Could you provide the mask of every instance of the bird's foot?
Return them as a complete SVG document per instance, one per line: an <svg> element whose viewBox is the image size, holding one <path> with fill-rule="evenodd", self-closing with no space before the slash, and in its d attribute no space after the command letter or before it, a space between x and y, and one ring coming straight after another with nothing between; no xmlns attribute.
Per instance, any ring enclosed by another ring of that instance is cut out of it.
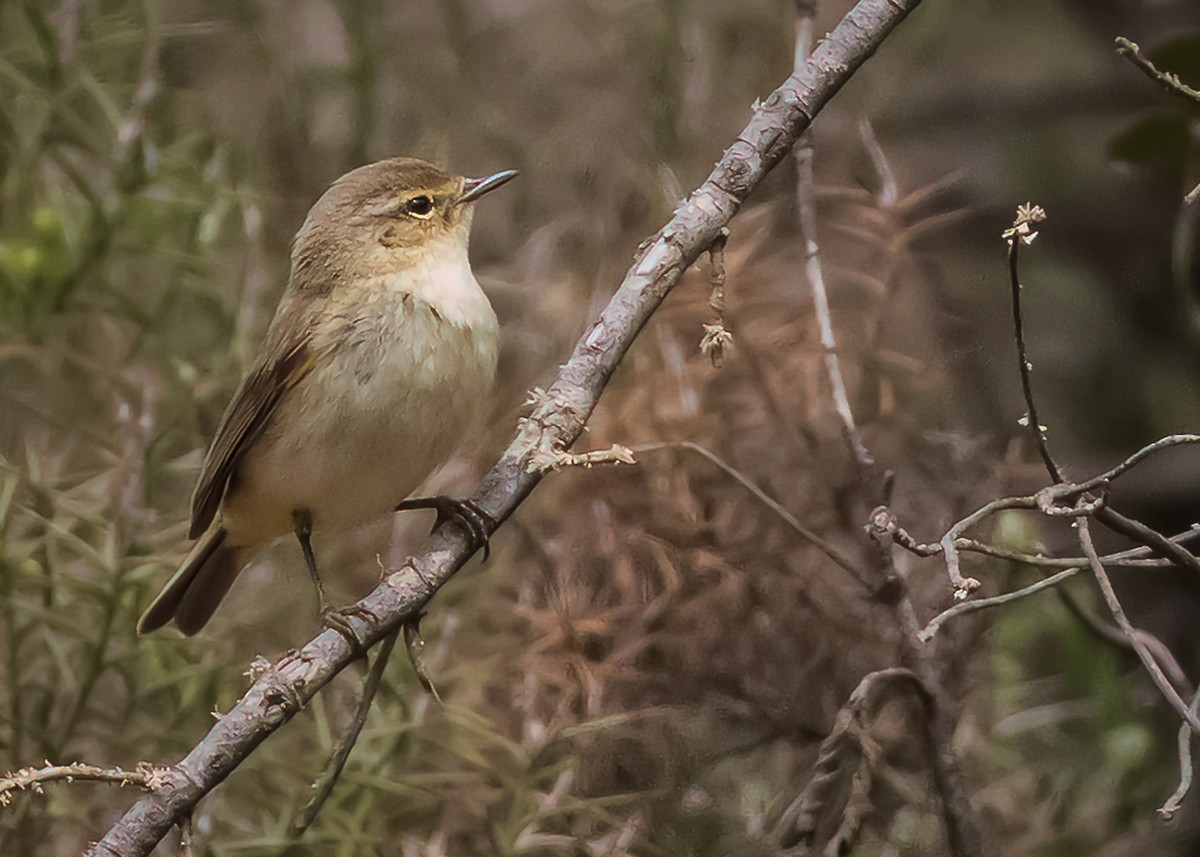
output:
<svg viewBox="0 0 1200 857"><path fill-rule="evenodd" d="M320 613L322 624L340 635L348 642L356 657L364 657L366 653L365 645L351 623L350 619L358 619L362 621L378 621L378 617L366 608L355 603L336 608L323 604Z"/></svg>
<svg viewBox="0 0 1200 857"><path fill-rule="evenodd" d="M495 519L470 499L459 500L445 495L438 495L433 497L415 498L404 501L394 508L396 512L417 509L433 509L438 514L430 533L436 533L448 522L452 522L467 534L474 549L482 549L484 562L490 557L490 536L497 526Z"/></svg>

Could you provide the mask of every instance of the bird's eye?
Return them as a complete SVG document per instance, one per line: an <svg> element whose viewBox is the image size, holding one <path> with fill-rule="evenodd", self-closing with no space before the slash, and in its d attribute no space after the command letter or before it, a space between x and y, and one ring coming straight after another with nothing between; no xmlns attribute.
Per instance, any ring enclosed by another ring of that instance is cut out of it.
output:
<svg viewBox="0 0 1200 857"><path fill-rule="evenodd" d="M418 217L427 217L433 212L433 201L429 196L423 195L419 195L408 200L405 204L405 209L408 213Z"/></svg>

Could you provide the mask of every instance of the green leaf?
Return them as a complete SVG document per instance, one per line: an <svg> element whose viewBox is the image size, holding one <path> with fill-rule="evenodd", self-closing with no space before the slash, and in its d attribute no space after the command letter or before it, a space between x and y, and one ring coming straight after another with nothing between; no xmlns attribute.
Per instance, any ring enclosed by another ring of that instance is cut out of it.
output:
<svg viewBox="0 0 1200 857"><path fill-rule="evenodd" d="M1109 145L1109 156L1115 160L1139 166L1174 172L1181 171L1189 153L1190 137L1187 120L1177 112L1163 109L1144 114L1129 124L1112 139Z"/></svg>

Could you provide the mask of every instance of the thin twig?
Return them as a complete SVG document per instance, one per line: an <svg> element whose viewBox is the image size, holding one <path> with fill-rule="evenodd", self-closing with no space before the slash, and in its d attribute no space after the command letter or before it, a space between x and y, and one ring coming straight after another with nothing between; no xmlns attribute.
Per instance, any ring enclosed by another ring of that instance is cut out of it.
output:
<svg viewBox="0 0 1200 857"><path fill-rule="evenodd" d="M1086 568L1088 564L1086 557L1049 557L985 543L975 539L960 536L953 541L959 553L973 553L1021 564L1051 569ZM1155 568L1178 567L1173 560L1166 558L1150 558L1155 551L1145 545L1102 556L1106 566L1137 568ZM891 535L896 544L916 556L924 558L941 555L945 551L941 543L922 543L913 538L905 529L896 526ZM1194 525L1188 530L1166 540L1172 544L1180 545L1200 535L1200 525Z"/></svg>
<svg viewBox="0 0 1200 857"><path fill-rule="evenodd" d="M1148 58L1143 55L1139 46L1124 36L1118 36L1115 40L1118 54L1127 58L1144 74L1164 87L1169 92L1186 98L1200 105L1200 91L1193 89L1182 82L1177 74L1159 70Z"/></svg>
<svg viewBox="0 0 1200 857"><path fill-rule="evenodd" d="M1177 745L1180 768L1180 774L1177 788L1172 794L1158 809L1157 813L1162 820L1166 821L1171 819L1181 806L1183 801L1190 789L1194 773L1194 766L1192 754L1193 730L1185 723L1180 726L1177 738ZM1194 716L1200 711L1200 690L1193 697L1189 710Z"/></svg>
<svg viewBox="0 0 1200 857"><path fill-rule="evenodd" d="M679 206L671 220L645 246L599 318L589 326L548 391L547 401L522 422L514 440L480 485L475 500L497 523L506 520L542 479L542 474L528 471L527 461L540 450L567 449L579 436L608 381L641 329L684 273L729 222L766 173L787 156L798 135L908 14L918 7L921 0L861 0L819 45L801 74L793 74L758 106L753 116L701 186ZM146 857L176 821L243 762L261 742L293 717L312 696L357 658L358 649L336 631L326 630L307 644L278 671L263 674L184 759L164 772L169 786L140 799L88 852L91 857ZM466 536L447 528L434 538L428 551L397 570L359 604L374 619L356 620L363 644L369 648L419 613L431 596L465 564L475 550Z"/></svg>
<svg viewBox="0 0 1200 857"><path fill-rule="evenodd" d="M1143 447L1112 468L1086 481L1074 483L1073 489L1081 493L1099 488L1116 479L1149 456L1164 449L1182 445L1200 443L1200 435L1188 434L1180 434L1166 436L1154 442Z"/></svg>
<svg viewBox="0 0 1200 857"><path fill-rule="evenodd" d="M1019 374L1026 405L1026 420L1035 440L1039 454L1053 482L1058 483L1063 481L1061 472L1049 453L1046 430L1039 420L1031 382L1032 364L1029 359L1024 336L1022 306L1018 264L1019 248L1022 244L1030 244L1038 235L1034 225L1046 219L1045 211L1038 206L1028 203L1019 207L1012 227L1003 234L1009 248L1008 253L1013 326L1018 353Z"/></svg>
<svg viewBox="0 0 1200 857"><path fill-rule="evenodd" d="M955 598L960 599L965 598L980 586L978 579L964 577L961 572L957 544L957 539L963 532L995 512L1012 509L1037 509L1036 495L1031 496L1000 498L992 500L952 526L940 541L948 575L955 588Z"/></svg>
<svg viewBox="0 0 1200 857"><path fill-rule="evenodd" d="M940 626L950 619L965 613L999 606L1034 595L1046 589L1054 587L1082 571L1082 568L1069 568L1023 588L995 596L960 602L932 618L920 632L920 637L923 642L928 642L936 633Z"/></svg>
<svg viewBox="0 0 1200 857"><path fill-rule="evenodd" d="M704 458L736 481L761 503L773 512L802 538L815 546L837 565L848 573L869 592L874 588L864 576L856 564L837 548L804 524L741 471L701 444L689 441L667 441L639 445L631 449L635 453L652 452L667 449L690 451Z"/></svg>
<svg viewBox="0 0 1200 857"><path fill-rule="evenodd" d="M725 247L730 233L727 227L721 230L708 249L710 264L710 280L711 288L709 306L714 314L714 321L703 324L704 334L699 346L701 353L708 356L714 368L723 368L725 361L725 352L733 346L734 338L727 323L725 313L726 309L725 286L726 282Z"/></svg>
<svg viewBox="0 0 1200 857"><path fill-rule="evenodd" d="M434 701L439 706L444 707L444 703L432 679L425 662L423 655L425 643L420 633L419 620L404 624L403 629L405 646L409 661L422 688Z"/></svg>
<svg viewBox="0 0 1200 857"><path fill-rule="evenodd" d="M1118 54L1127 58L1148 77L1163 86L1169 93L1178 95L1200 104L1200 92L1184 84L1177 74L1159 70L1151 61L1142 54L1139 46L1127 38L1119 35L1115 40ZM1194 204L1200 197L1200 182L1183 197L1185 205Z"/></svg>
<svg viewBox="0 0 1200 857"><path fill-rule="evenodd" d="M799 139L794 149L796 168L796 192L798 219L805 250L804 275L812 295L814 317L817 324L826 376L843 435L854 459L859 479L865 483L870 477L875 465L874 459L864 443L854 417L837 350L837 340L824 279L817 233L817 219L814 168L814 150L811 131L806 131ZM795 68L802 69L807 59L813 35L812 3L798 2L796 23Z"/></svg>
<svg viewBox="0 0 1200 857"><path fill-rule="evenodd" d="M308 802L299 811L289 826L288 835L294 838L301 836L312 824L331 794L361 733L378 690L399 633L399 628L380 642L374 661L364 680L354 717L334 747L321 773L313 783L311 789L313 793Z"/></svg>
<svg viewBox="0 0 1200 857"><path fill-rule="evenodd" d="M42 768L29 767L9 772L0 778L0 807L7 807L12 801L15 793L28 791L40 795L45 785L51 783L98 782L114 784L120 786L131 785L150 790L159 782L157 769L144 765L133 771L117 768L106 768L80 763L64 765L53 765L47 762Z"/></svg>
<svg viewBox="0 0 1200 857"><path fill-rule="evenodd" d="M1087 516L1080 516L1077 520L1077 528L1080 546L1087 557L1102 595L1119 628L1128 640L1149 674L1152 680L1169 703L1192 730L1200 734L1200 718L1181 697L1164 674L1158 662L1130 622L1113 588L1091 538Z"/></svg>

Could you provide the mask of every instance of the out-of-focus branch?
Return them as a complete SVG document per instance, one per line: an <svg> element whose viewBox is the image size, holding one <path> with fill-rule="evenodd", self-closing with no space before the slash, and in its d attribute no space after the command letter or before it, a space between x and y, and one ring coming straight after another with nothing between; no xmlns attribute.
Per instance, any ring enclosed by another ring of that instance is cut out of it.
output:
<svg viewBox="0 0 1200 857"><path fill-rule="evenodd" d="M521 423L514 441L483 481L475 501L499 523L506 519L539 483L543 473L528 462L539 453L565 450L577 439L614 370L650 316L696 258L708 248L766 173L787 156L800 132L921 0L861 0L814 52L806 65L767 97L703 183L677 210L669 222L646 244L598 320L589 326L543 399ZM356 648L339 633L326 630L279 666L264 670L244 696L180 762L164 771L163 784L133 806L88 852L92 855L147 855L177 820L189 814L197 802L235 769L266 738L294 716L327 682L356 658ZM399 568L358 604L378 619L358 622L364 646L372 646L411 618L474 553L463 535L447 532L435 539L428 552Z"/></svg>
<svg viewBox="0 0 1200 857"><path fill-rule="evenodd" d="M803 790L782 813L773 834L786 854L811 854L819 828L827 826L826 819L835 812L841 816L837 829L821 854L840 854L850 852L864 816L870 809L869 793L879 749L869 737L869 718L879 706L883 689L893 685L906 684L916 691L923 706L928 707L930 702L922 683L909 669L888 668L865 675L836 716L833 728L821 744L812 774ZM845 787L848 769L853 771L848 796ZM836 806L840 799L845 806Z"/></svg>
<svg viewBox="0 0 1200 857"><path fill-rule="evenodd" d="M912 671L928 701L920 724L929 750L932 777L940 799L948 852L955 857L980 857L984 852L983 840L971 804L961 763L952 746L956 723L943 685L940 668L931 652L919 641L920 624L906 585L896 569L890 540L876 525L876 515L872 511L866 533L878 590L892 592L891 605L900 634L901 662ZM857 471L859 492L864 511L875 504L888 501L890 478L875 483L876 462L863 440L854 417L837 351L837 342L824 281L817 235L817 221L811 133L807 132L799 139L795 153L797 168L797 202L800 226L805 244L805 276L810 288L832 402ZM813 38L814 0L796 0L796 27L795 68L805 65ZM840 828L830 853L840 853L851 845L862 817L848 809L842 820L848 839ZM865 812L869 802L858 811Z"/></svg>
<svg viewBox="0 0 1200 857"><path fill-rule="evenodd" d="M837 350L837 340L824 279L817 233L817 220L814 169L814 152L811 131L807 129L800 137L794 150L797 177L796 194L799 225L805 248L805 262L804 275L812 295L814 315L818 328L826 375L833 403L844 437L854 459L860 481L867 482L876 462L864 443L854 417ZM796 34L794 62L797 69L802 68L807 61L813 37L814 2L810 0L797 0Z"/></svg>

